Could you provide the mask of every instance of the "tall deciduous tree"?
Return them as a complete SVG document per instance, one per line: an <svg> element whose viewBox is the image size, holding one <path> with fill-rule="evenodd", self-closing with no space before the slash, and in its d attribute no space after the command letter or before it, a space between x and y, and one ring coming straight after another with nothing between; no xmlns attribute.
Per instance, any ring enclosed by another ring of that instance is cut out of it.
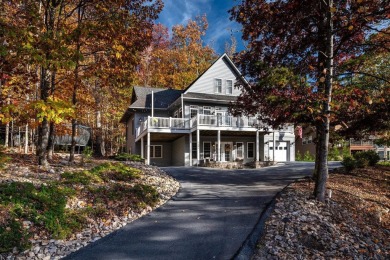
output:
<svg viewBox="0 0 390 260"><path fill-rule="evenodd" d="M206 16L198 17L194 20L190 19L186 25L175 25L172 29L172 38L169 37L168 29L161 24L155 25L153 33L153 39L151 44L144 53L144 55L139 67L139 84L158 87L182 89L189 85L197 76L210 66L216 57L214 50L208 46L205 46L202 38L206 33L208 26Z"/></svg>
<svg viewBox="0 0 390 260"><path fill-rule="evenodd" d="M243 39L249 42L248 50L242 53L238 57L239 64L244 74L253 80L251 85L243 85L243 91L232 111L236 113L257 114L261 120L275 127L287 122L294 123L308 122L315 126L317 131L316 184L314 194L318 200L325 200L326 183L328 175L327 160L329 137L329 127L334 114L332 110L332 95L333 87L340 82L334 75L334 71L339 74L342 65L352 58L362 55L367 47L365 44L368 36L374 30L381 30L380 24L388 19L390 8L386 0L364 0L338 1L328 0L320 1L298 0L277 0L273 1L257 0L245 0L239 5L230 10L231 17L243 25Z"/></svg>

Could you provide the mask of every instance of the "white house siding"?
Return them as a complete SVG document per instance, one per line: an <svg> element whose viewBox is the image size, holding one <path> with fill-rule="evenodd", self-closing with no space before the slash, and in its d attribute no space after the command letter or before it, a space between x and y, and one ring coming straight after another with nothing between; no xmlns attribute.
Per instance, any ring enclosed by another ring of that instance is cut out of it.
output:
<svg viewBox="0 0 390 260"><path fill-rule="evenodd" d="M226 60L227 58L223 56L223 57L218 60L193 84L186 92L204 93L209 94L215 94L214 89L214 79L222 79L222 91L221 95L225 95L226 91L226 80L233 80L233 87L232 96L239 96L241 92L240 90L234 87L236 80L236 76L233 72L234 70L231 66Z"/></svg>
<svg viewBox="0 0 390 260"><path fill-rule="evenodd" d="M171 153L172 159L172 165L175 166L184 166L185 160L185 137L183 136L172 142L172 149Z"/></svg>

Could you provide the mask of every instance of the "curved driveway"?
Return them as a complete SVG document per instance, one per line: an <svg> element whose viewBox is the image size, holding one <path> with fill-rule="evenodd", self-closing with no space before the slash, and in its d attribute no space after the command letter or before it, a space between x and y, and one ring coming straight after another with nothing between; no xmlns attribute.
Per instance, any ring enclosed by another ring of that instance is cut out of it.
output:
<svg viewBox="0 0 390 260"><path fill-rule="evenodd" d="M262 211L275 195L291 182L298 178L311 174L313 167L313 163L290 163L285 165L251 170L222 170L202 168L168 167L163 169L178 180L182 184L179 192L163 206L147 215L127 225L121 229L70 255L67 259L186 259L231 259L241 246L256 224Z"/></svg>

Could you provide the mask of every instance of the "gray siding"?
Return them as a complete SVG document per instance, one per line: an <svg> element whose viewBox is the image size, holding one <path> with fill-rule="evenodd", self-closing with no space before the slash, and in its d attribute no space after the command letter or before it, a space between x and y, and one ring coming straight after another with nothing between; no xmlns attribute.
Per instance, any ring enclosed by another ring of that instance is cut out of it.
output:
<svg viewBox="0 0 390 260"><path fill-rule="evenodd" d="M170 166L172 165L171 154L172 148L172 144L169 142L151 142L151 145L162 145L163 147L163 151L162 158L152 158L151 157L150 162L152 165L163 166ZM145 157L147 157L147 150L146 141L144 150L145 154Z"/></svg>
<svg viewBox="0 0 390 260"><path fill-rule="evenodd" d="M234 84L236 81L236 76L234 70L231 66L229 62L227 62L226 58L222 58L217 61L185 92L205 93L208 94L215 94L214 87L214 79L222 79L222 95L226 94L226 80L233 80L233 89L232 96L238 96L241 92L238 88L234 88Z"/></svg>
<svg viewBox="0 0 390 260"><path fill-rule="evenodd" d="M184 136L180 138L179 138L172 143L172 165L175 166L184 166L185 162L185 138Z"/></svg>

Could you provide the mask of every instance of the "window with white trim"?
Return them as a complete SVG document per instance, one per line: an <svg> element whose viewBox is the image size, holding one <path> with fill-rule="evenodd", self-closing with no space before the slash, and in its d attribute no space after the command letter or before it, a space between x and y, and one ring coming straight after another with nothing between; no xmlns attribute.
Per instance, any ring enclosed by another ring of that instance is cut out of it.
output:
<svg viewBox="0 0 390 260"><path fill-rule="evenodd" d="M222 79L215 79L214 81L215 89L215 93L222 93Z"/></svg>
<svg viewBox="0 0 390 260"><path fill-rule="evenodd" d="M212 111L212 108L209 106L204 106L203 109L203 114L206 115L211 115Z"/></svg>
<svg viewBox="0 0 390 260"><path fill-rule="evenodd" d="M247 158L254 158L254 142L248 142L247 145Z"/></svg>
<svg viewBox="0 0 390 260"><path fill-rule="evenodd" d="M211 158L211 143L209 142L203 142L203 154L204 158Z"/></svg>
<svg viewBox="0 0 390 260"><path fill-rule="evenodd" d="M226 94L230 95L232 94L233 86L233 80L226 80Z"/></svg>
<svg viewBox="0 0 390 260"><path fill-rule="evenodd" d="M198 106L194 105L190 105L190 116L191 118L195 117L198 113Z"/></svg>
<svg viewBox="0 0 390 260"><path fill-rule="evenodd" d="M161 145L150 145L150 157L153 158L162 158L163 156L163 146Z"/></svg>
<svg viewBox="0 0 390 260"><path fill-rule="evenodd" d="M236 145L236 157L239 158L243 158L244 156L243 151L244 153L244 147L242 142L237 142Z"/></svg>

